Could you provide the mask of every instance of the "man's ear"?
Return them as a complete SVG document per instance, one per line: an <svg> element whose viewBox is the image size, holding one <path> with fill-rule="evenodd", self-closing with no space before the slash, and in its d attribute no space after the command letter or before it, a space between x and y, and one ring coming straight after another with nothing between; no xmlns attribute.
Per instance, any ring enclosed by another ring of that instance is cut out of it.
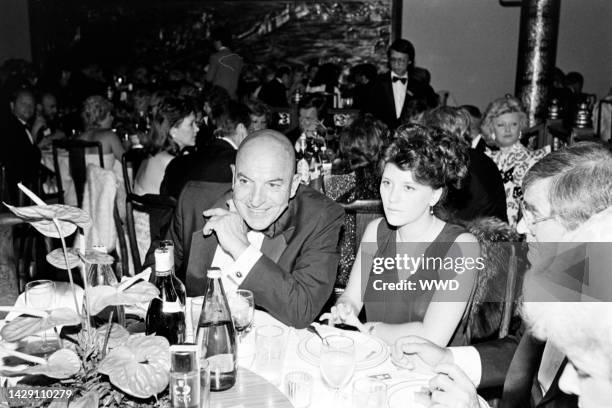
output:
<svg viewBox="0 0 612 408"><path fill-rule="evenodd" d="M301 178L300 174L295 174L292 178L291 185L290 198L296 197L295 196L299 187Z"/></svg>
<svg viewBox="0 0 612 408"><path fill-rule="evenodd" d="M230 164L230 166L232 174L232 185L234 185L236 180L236 171L235 164Z"/></svg>
<svg viewBox="0 0 612 408"><path fill-rule="evenodd" d="M174 139L176 136L176 129L175 127L171 127L168 132L170 136Z"/></svg>
<svg viewBox="0 0 612 408"><path fill-rule="evenodd" d="M14 110L15 104L14 102L10 102L10 109L12 113Z"/></svg>

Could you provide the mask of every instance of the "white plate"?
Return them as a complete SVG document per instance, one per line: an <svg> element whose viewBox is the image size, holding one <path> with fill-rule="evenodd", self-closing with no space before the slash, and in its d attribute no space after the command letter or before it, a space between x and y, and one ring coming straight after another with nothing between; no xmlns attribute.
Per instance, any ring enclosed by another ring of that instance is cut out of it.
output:
<svg viewBox="0 0 612 408"><path fill-rule="evenodd" d="M426 381L422 380L406 379L392 385L388 390L388 408L403 408L407 407L416 408L427 408L427 406L420 403L415 400L415 392L418 392L428 385Z"/></svg>
<svg viewBox="0 0 612 408"><path fill-rule="evenodd" d="M366 335L356 331L340 331L332 334L340 334L351 338L355 341L356 359L356 370L368 369L379 365L387 359L389 354L387 345L380 339L376 337ZM298 355L307 362L317 366L319 365L321 346L322 343L320 338L312 333L308 333L308 335L301 339L298 345ZM327 333L322 336L330 335L333 333Z"/></svg>

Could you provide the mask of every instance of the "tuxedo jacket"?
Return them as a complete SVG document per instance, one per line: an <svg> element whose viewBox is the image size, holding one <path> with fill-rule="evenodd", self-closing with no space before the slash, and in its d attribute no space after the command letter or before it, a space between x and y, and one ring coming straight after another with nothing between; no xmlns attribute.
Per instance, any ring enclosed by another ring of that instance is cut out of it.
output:
<svg viewBox="0 0 612 408"><path fill-rule="evenodd" d="M335 280L339 258L338 241L344 218L344 211L339 205L311 188L300 186L296 195L289 203L288 209L266 230L261 249L262 255L239 287L253 291L256 304L285 324L299 328L304 328L314 321L331 294ZM225 203L231 196L231 192L219 194L224 185L215 183L189 182L181 194L176 212L167 237L175 242L175 266L177 271L185 269L185 282L188 296L199 296L204 294L207 268L211 266L218 243L215 233L205 238L202 233L205 222L201 212L212 207L226 207ZM212 197L216 197L215 204L209 205Z"/></svg>
<svg viewBox="0 0 612 408"><path fill-rule="evenodd" d="M363 110L371 113L386 124L391 129L395 129L400 125L402 120L407 114L408 102L415 99L421 99L426 102L428 106L433 107L437 106L438 98L436 94L430 85L419 82L412 78L408 78L408 84L406 92L406 96L400 117L396 117L395 105L392 85L391 72L389 72L378 76L370 91L372 93L363 106Z"/></svg>
<svg viewBox="0 0 612 408"><path fill-rule="evenodd" d="M17 183L20 182L37 192L37 187L41 157L41 153L38 147L31 142L27 133L26 128L12 113L4 118L0 127L0 163L4 164L6 171L7 184L9 195L9 199L13 204L17 204L18 192Z"/></svg>
<svg viewBox="0 0 612 408"><path fill-rule="evenodd" d="M171 161L166 168L164 178L160 187L160 195L168 195L178 199L181 191L188 181L204 181L220 183L231 183L232 179L231 165L235 163L236 155L236 150L227 141L220 139L214 139L212 143L195 152L188 155L178 156Z"/></svg>
<svg viewBox="0 0 612 408"><path fill-rule="evenodd" d="M468 152L469 156L468 175L462 188L458 190L450 189L447 203L449 209L456 218L466 221L471 221L477 218L484 217L495 217L505 222L508 222L507 216L506 197L504 187L500 173L495 163L487 155L474 149L470 148Z"/></svg>
<svg viewBox="0 0 612 408"><path fill-rule="evenodd" d="M546 394L542 396L537 381L537 376L545 343L536 339L529 333L525 333L521 336L520 334L474 345L480 355L482 367L482 379L478 389L484 389L503 386L503 392L499 408L573 408L577 407L577 396L564 394L559 388L558 382L566 363L562 364Z"/></svg>

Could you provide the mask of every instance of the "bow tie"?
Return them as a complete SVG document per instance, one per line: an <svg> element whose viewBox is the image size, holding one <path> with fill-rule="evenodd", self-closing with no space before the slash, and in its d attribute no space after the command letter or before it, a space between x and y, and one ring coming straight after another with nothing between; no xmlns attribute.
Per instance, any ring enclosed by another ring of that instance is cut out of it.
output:
<svg viewBox="0 0 612 408"><path fill-rule="evenodd" d="M408 78L404 77L393 76L392 78L392 82L395 82L400 81L402 84L406 84Z"/></svg>

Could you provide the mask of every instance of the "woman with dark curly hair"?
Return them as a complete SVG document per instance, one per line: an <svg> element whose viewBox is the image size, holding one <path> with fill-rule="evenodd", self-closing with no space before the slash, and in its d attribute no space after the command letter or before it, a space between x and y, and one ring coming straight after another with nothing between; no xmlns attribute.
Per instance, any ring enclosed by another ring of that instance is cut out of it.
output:
<svg viewBox="0 0 612 408"><path fill-rule="evenodd" d="M447 187L458 187L467 173L467 152L465 146L457 142L456 138L438 129L415 125L406 125L395 131L395 139L386 150L380 163L381 177L380 190L385 216L370 223L366 229L345 291L329 314L331 322L347 322L392 344L400 337L416 334L440 345L465 343L464 330L466 307L473 291L477 263L464 261L468 259L478 260L480 252L476 238L462 227L444 221L436 215L443 205ZM368 323L362 326L356 318L364 306ZM436 285L445 284L447 289L427 285ZM456 290L446 290L456 286Z"/></svg>

